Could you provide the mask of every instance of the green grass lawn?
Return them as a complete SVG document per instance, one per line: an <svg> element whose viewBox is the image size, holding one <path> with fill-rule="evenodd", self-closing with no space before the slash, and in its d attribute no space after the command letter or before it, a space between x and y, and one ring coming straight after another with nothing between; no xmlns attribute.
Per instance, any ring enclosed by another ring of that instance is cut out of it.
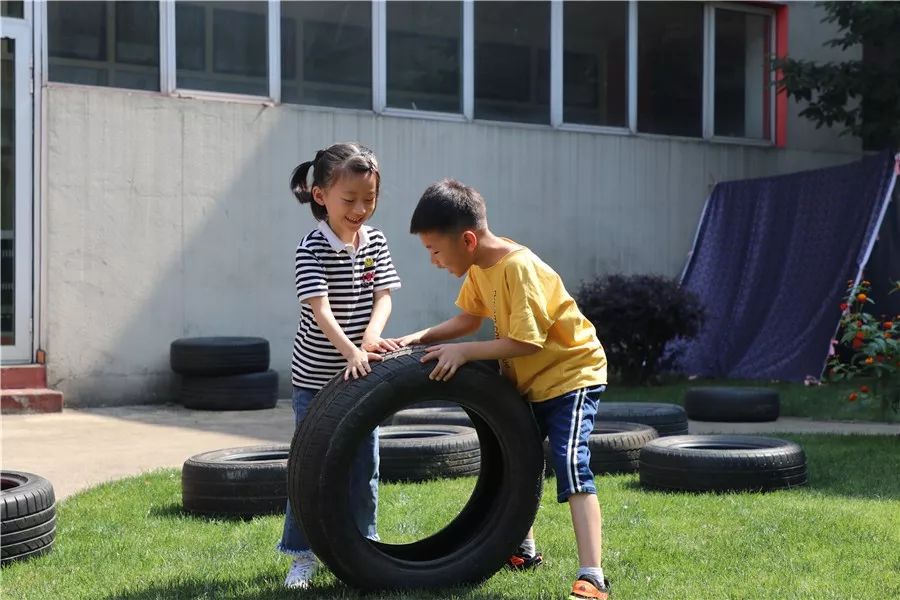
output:
<svg viewBox="0 0 900 600"><path fill-rule="evenodd" d="M768 387L778 391L781 399L781 416L803 417L831 420L900 422L900 413L889 410L884 413L876 403L865 404L860 402L851 403L847 400L849 393L859 389L859 383L842 382L815 386L806 386L801 383L729 380L702 380L670 379L660 385L648 386L630 386L611 384L603 397L603 401L634 401L665 402L683 404L684 393L689 387L704 386L735 386Z"/></svg>
<svg viewBox="0 0 900 600"><path fill-rule="evenodd" d="M667 494L641 491L635 475L601 477L598 481L604 516L604 568L613 585L613 599L858 599L879 600L900 597L900 438L822 435L789 435L807 450L811 483L806 488L763 494ZM90 600L362 598L323 571L314 579L315 591L295 594L279 589L290 560L275 553L283 518L274 516L245 521L205 519L181 514L179 472L167 469L94 488L60 503L57 545L49 555L2 569L2 598L19 600ZM414 593L364 596L373 599L564 599L577 565L567 506L555 503L552 480L548 480L536 527L538 542L546 557L545 567L530 574L499 573L479 587ZM470 479L414 485L383 485L380 518L382 535L391 540L408 539L438 528L463 504L474 482Z"/></svg>

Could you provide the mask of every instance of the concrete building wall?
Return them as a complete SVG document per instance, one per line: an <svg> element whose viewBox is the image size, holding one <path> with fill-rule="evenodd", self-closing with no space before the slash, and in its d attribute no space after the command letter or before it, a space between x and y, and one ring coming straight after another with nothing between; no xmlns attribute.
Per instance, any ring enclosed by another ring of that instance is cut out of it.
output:
<svg viewBox="0 0 900 600"><path fill-rule="evenodd" d="M823 8L816 3L808 2L790 2L788 6L788 57L825 62L842 62L850 60L860 60L862 56L862 45L843 50L822 45L838 36L838 30L835 25L821 22L826 14ZM862 148L858 138L839 135L837 130L824 127L817 129L813 122L799 116L805 105L790 101L788 109L787 131L789 148L827 152L858 152Z"/></svg>
<svg viewBox="0 0 900 600"><path fill-rule="evenodd" d="M282 396L288 394L290 350L298 313L293 287L293 254L298 238L314 226L308 207L297 205L287 187L293 167L335 141L359 140L373 148L380 159L383 180L381 201L371 224L385 231L404 286L397 294L387 335L398 335L448 317L460 282L432 267L417 238L407 234L409 216L422 190L434 180L451 175L477 187L486 197L492 229L532 248L559 271L573 293L582 280L607 272L679 274L689 251L704 201L715 182L850 162L859 156L858 141L806 125L791 107L787 150L660 137L574 133L518 124L460 123L381 116L366 112L179 99L114 89L51 85L47 91L47 310L44 335L50 385L64 392L69 406L169 401L175 385L168 363L169 343L178 337L204 335L259 335L272 342L272 366L282 374ZM829 32L812 35L819 18L810 7L799 6L791 13L792 46L814 54Z"/></svg>

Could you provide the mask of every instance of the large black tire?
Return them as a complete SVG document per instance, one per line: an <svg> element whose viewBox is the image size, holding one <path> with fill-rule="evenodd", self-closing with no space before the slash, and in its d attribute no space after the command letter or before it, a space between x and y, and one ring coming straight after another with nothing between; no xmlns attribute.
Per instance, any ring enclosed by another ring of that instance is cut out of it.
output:
<svg viewBox="0 0 900 600"><path fill-rule="evenodd" d="M170 362L172 370L182 375L195 376L223 376L266 371L269 367L270 357L270 346L266 339L254 337L194 337L175 340L170 347Z"/></svg>
<svg viewBox="0 0 900 600"><path fill-rule="evenodd" d="M472 418L459 406L441 406L443 407L412 408L399 411L394 415L392 425L447 425L467 427L473 427Z"/></svg>
<svg viewBox="0 0 900 600"><path fill-rule="evenodd" d="M658 437L657 432L651 427L643 424L619 422L603 422L596 425L593 433L590 437L588 443L591 454L590 466L593 474L615 474L638 472L640 451L646 443ZM548 475L553 472L549 451L549 446L545 441L545 457Z"/></svg>
<svg viewBox="0 0 900 600"><path fill-rule="evenodd" d="M421 349L408 349L386 355L364 379L345 381L337 376L319 392L293 438L287 483L291 503L317 556L345 583L363 590L437 588L481 582L501 568L523 538L535 517L541 496L543 459L537 427L529 408L512 385L497 374L481 365L464 365L448 383L428 380L433 364L421 364ZM349 514L348 483L350 464L361 441L389 414L416 401L450 397L471 412L482 450L480 470L472 495L463 509L444 529L425 539L406 544L387 544L366 539L358 530Z"/></svg>
<svg viewBox="0 0 900 600"><path fill-rule="evenodd" d="M183 376L179 396L180 401L185 408L201 410L253 410L274 408L277 404L278 396L278 373L273 370L256 373L216 377Z"/></svg>
<svg viewBox="0 0 900 600"><path fill-rule="evenodd" d="M661 438L646 444L640 454L640 481L643 486L654 489L686 491L761 491L800 486L808 481L805 455L801 447L793 442L772 438L735 435L693 435Z"/></svg>
<svg viewBox="0 0 900 600"><path fill-rule="evenodd" d="M379 428L380 478L384 481L419 481L477 475L479 471L480 455L477 433L472 427L437 425L426 426L418 425L398 425Z"/></svg>
<svg viewBox="0 0 900 600"><path fill-rule="evenodd" d="M0 553L2 564L35 556L46 553L52 548L56 534L56 518L55 495L52 485L47 479L31 473L5 470L0 473Z"/></svg>
<svg viewBox="0 0 900 600"><path fill-rule="evenodd" d="M777 420L780 409L780 398L777 391L767 388L698 387L686 390L684 406L689 419L704 421L729 422L764 422Z"/></svg>
<svg viewBox="0 0 900 600"><path fill-rule="evenodd" d="M676 435L684 435L688 433L688 420L684 409L680 405L664 403L634 402L606 402L600 401L595 419L595 430L605 422L610 421L638 423L648 425L654 428L660 437Z"/></svg>
<svg viewBox="0 0 900 600"><path fill-rule="evenodd" d="M287 502L286 475L289 447L282 444L232 448L202 453L191 457L185 461L182 470L182 497L184 510L195 514L249 517L258 515L283 513Z"/></svg>

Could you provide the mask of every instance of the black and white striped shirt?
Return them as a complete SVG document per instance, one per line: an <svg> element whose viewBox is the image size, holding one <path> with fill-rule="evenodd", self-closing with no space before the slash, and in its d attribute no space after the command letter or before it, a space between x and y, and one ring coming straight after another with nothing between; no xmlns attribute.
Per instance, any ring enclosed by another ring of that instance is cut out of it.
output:
<svg viewBox="0 0 900 600"><path fill-rule="evenodd" d="M323 220L318 227L302 238L297 247L295 257L295 281L297 294L301 307L299 324L293 347L292 366L292 382L294 386L317 390L323 386L337 373L346 367L346 361L317 324L312 309L306 299L319 296L327 296L335 319L349 339L358 347L369 323L376 291L399 288L401 284L392 262L386 239L382 232L364 225L360 230L358 250L340 240Z"/></svg>

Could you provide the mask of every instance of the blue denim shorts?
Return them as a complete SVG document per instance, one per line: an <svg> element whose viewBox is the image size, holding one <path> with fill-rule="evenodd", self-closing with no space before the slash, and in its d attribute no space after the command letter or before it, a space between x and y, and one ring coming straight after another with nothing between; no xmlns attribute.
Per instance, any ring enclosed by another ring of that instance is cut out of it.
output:
<svg viewBox="0 0 900 600"><path fill-rule="evenodd" d="M590 466L591 457L588 442L594 428L594 421L601 393L606 389L605 384L576 390L546 401L532 403L531 407L540 431L542 439L549 438L550 458L556 475L558 503L566 502L571 494L582 493L597 494Z"/></svg>

